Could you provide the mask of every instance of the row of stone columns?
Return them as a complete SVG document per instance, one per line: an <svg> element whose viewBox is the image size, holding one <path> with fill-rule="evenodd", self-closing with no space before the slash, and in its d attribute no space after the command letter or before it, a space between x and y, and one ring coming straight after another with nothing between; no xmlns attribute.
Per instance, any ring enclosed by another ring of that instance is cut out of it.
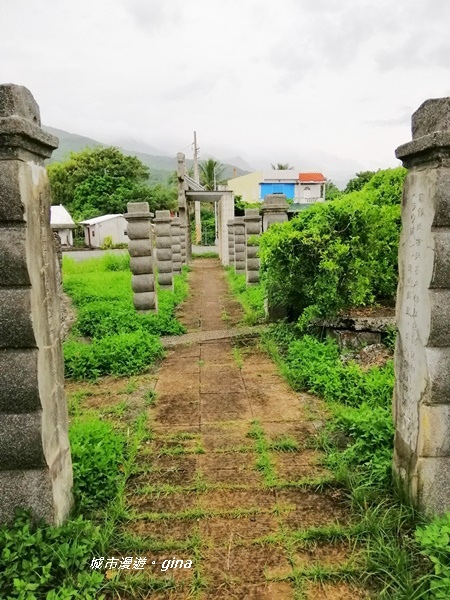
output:
<svg viewBox="0 0 450 600"><path fill-rule="evenodd" d="M129 238L130 268L132 272L133 303L138 312L157 312L158 304L155 286L155 271L157 272L158 284L161 290L173 290L173 276L181 273L183 261L183 249L182 240L186 235L184 226L180 222L179 216L172 218L168 210L156 211L154 216L149 210L148 202L137 202L127 204L128 213L124 215L128 223L127 233ZM151 224L153 219L155 243L152 239Z"/></svg>
<svg viewBox="0 0 450 600"><path fill-rule="evenodd" d="M262 220L258 209L246 209L244 217L237 217L228 221L228 239L229 263L235 270L237 274L246 274L247 285L256 285L259 281L259 269L260 265L258 255L258 248L257 239L261 232L261 228Z"/></svg>

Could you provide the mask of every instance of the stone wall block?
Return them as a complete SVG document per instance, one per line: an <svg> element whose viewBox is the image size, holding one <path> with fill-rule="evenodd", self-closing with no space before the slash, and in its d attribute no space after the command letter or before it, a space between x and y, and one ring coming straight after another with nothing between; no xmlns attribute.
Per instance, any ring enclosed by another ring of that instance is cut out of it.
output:
<svg viewBox="0 0 450 600"><path fill-rule="evenodd" d="M144 274L132 275L132 288L133 292L137 293L148 292L154 292L154 278L148 273Z"/></svg>
<svg viewBox="0 0 450 600"><path fill-rule="evenodd" d="M42 429L41 425L42 417L41 410L29 413L15 414L3 414L0 420L0 470L14 470L20 468L31 469L45 467L46 463L42 445L41 433Z"/></svg>
<svg viewBox="0 0 450 600"><path fill-rule="evenodd" d="M2 228L0 239L0 286L21 286L30 285L30 280L26 260L26 228L19 224L12 227L6 227Z"/></svg>
<svg viewBox="0 0 450 600"><path fill-rule="evenodd" d="M434 261L432 279L431 278L430 288L450 288L450 232L446 231L438 230L433 232L434 244Z"/></svg>
<svg viewBox="0 0 450 600"><path fill-rule="evenodd" d="M152 247L150 238L148 239L142 239L130 240L128 246L128 250L131 257L146 257L151 256L152 251Z"/></svg>
<svg viewBox="0 0 450 600"><path fill-rule="evenodd" d="M133 299L133 303L137 311L142 312L148 312L152 311L155 305L156 301L156 294L153 292L138 292L140 293L135 293Z"/></svg>
<svg viewBox="0 0 450 600"><path fill-rule="evenodd" d="M53 487L51 475L49 471L45 469L38 469L28 470L18 469L16 470L10 470L0 471L0 488L1 492L0 507L0 522L8 522L13 520L17 507L27 507L38 522L41 519L50 523L54 521Z"/></svg>
<svg viewBox="0 0 450 600"><path fill-rule="evenodd" d="M260 263L259 258L247 258L247 269L251 271L258 271L259 273Z"/></svg>
<svg viewBox="0 0 450 600"><path fill-rule="evenodd" d="M173 284L173 273L171 269L169 272L163 272L159 271L158 274L158 281L160 286L164 289L172 288Z"/></svg>
<svg viewBox="0 0 450 600"><path fill-rule="evenodd" d="M5 288L1 291L0 314L0 348L20 348L35 347L36 344L31 313L31 291L30 287L24 287L22 288Z"/></svg>
<svg viewBox="0 0 450 600"><path fill-rule="evenodd" d="M127 235L130 241L131 240L150 239L150 222L145 220L139 221L128 222L127 229Z"/></svg>
<svg viewBox="0 0 450 600"><path fill-rule="evenodd" d="M171 260L172 262L172 247L171 245L168 247L158 247L157 249L158 267L159 270L160 266L160 262L165 263L163 262L169 263L170 271L172 271Z"/></svg>
<svg viewBox="0 0 450 600"><path fill-rule="evenodd" d="M428 388L425 401L431 404L450 404L450 371L447 367L450 363L450 347L436 348L431 347L426 349L426 360L428 368L430 384Z"/></svg>
<svg viewBox="0 0 450 600"><path fill-rule="evenodd" d="M420 408L420 431L417 454L423 457L441 457L445 456L450 457L450 438L449 434L450 428L450 404L436 404L434 405L422 405Z"/></svg>
<svg viewBox="0 0 450 600"><path fill-rule="evenodd" d="M148 256L141 256L139 257L132 257L130 260L130 266L132 273L137 275L144 274L148 274L150 275L153 271L153 265L152 258Z"/></svg>
<svg viewBox="0 0 450 600"><path fill-rule="evenodd" d="M427 346L439 347L450 346L450 290L433 289L429 291L430 296L431 314L430 333Z"/></svg>
<svg viewBox="0 0 450 600"><path fill-rule="evenodd" d="M420 498L420 504L427 514L443 514L443 507L448 506L450 495L450 461L448 457L420 457L415 464L417 483L412 485L412 493L415 497Z"/></svg>
<svg viewBox="0 0 450 600"><path fill-rule="evenodd" d="M14 160L2 160L0 163L0 222L24 222L24 207L22 203L19 176L19 162Z"/></svg>
<svg viewBox="0 0 450 600"><path fill-rule="evenodd" d="M166 236L164 237L157 237L156 240L156 247L158 250L169 250L170 254L170 257L172 257L172 240L170 236ZM158 251L158 257L160 253Z"/></svg>
<svg viewBox="0 0 450 600"><path fill-rule="evenodd" d="M30 412L34 410L40 410L41 407L38 388L38 371L37 367L38 353L38 348L20 350L16 349L0 350L0 413L15 413ZM14 399L13 404L10 399Z"/></svg>

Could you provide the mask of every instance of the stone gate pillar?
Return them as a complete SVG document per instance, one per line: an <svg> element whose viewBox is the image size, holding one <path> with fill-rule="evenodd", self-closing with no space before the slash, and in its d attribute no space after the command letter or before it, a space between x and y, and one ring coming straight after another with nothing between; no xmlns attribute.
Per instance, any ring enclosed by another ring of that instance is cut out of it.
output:
<svg viewBox="0 0 450 600"><path fill-rule="evenodd" d="M246 277L247 285L256 285L259 281L259 277L260 261L258 255L259 246L254 244L255 236L258 237L261 233L261 218L259 214L259 209L246 209L244 218L245 228L246 260Z"/></svg>
<svg viewBox="0 0 450 600"><path fill-rule="evenodd" d="M155 212L155 216L154 220L156 241L156 260L158 275L158 282L160 289L173 290L173 275L172 252L171 221L170 210L160 210Z"/></svg>
<svg viewBox="0 0 450 600"><path fill-rule="evenodd" d="M396 307L398 331L395 358L396 381L394 394L395 442L394 469L414 503L428 513L442 513L450 510L450 98L425 101L412 116L412 141L398 148L395 154L409 170L404 186L402 209L402 230L399 249L399 281Z"/></svg>
<svg viewBox="0 0 450 600"><path fill-rule="evenodd" d="M232 220L228 220L227 226L228 228L228 244L229 264L230 266L234 266L235 245L234 234L234 219L230 219Z"/></svg>
<svg viewBox="0 0 450 600"><path fill-rule="evenodd" d="M186 172L185 155L181 152L177 154L177 170L178 192L178 212L180 220L180 233L181 259L183 264L189 264L191 256L190 218L189 207L186 195L187 186L185 180Z"/></svg>
<svg viewBox="0 0 450 600"><path fill-rule="evenodd" d="M131 202L127 204L128 213L123 215L128 223L127 232L129 240L130 266L132 274L132 288L134 293L133 302L135 307L138 312L144 312L157 311L157 296L155 292L155 286L153 270L152 242L151 235L150 220L153 215L149 210L149 204L146 202Z"/></svg>
<svg viewBox="0 0 450 600"><path fill-rule="evenodd" d="M30 91L19 85L0 85L0 92L0 522L12 520L16 508L30 509L35 520L43 519L52 524L62 524L71 507L72 469L68 433L68 417L64 389L63 360L61 342L60 304L53 233L50 224L50 191L44 161L58 145L58 140L41 129L39 108Z"/></svg>
<svg viewBox="0 0 450 600"><path fill-rule="evenodd" d="M181 233L180 218L178 217L173 218L171 223L172 241L173 267L174 274L181 274L182 266L181 249L181 245L180 241Z"/></svg>
<svg viewBox="0 0 450 600"><path fill-rule="evenodd" d="M246 270L246 253L245 232L245 228L244 217L236 217L234 220L234 237L235 243L234 262L235 270L237 274L245 274Z"/></svg>
<svg viewBox="0 0 450 600"><path fill-rule="evenodd" d="M272 223L283 222L288 221L288 211L289 205L286 198L286 195L282 194L270 194L265 196L261 209L263 216L262 229L265 233Z"/></svg>
<svg viewBox="0 0 450 600"><path fill-rule="evenodd" d="M180 221L180 250L181 264L183 265L187 264L186 251L186 233L187 227L185 224L181 223L181 218Z"/></svg>

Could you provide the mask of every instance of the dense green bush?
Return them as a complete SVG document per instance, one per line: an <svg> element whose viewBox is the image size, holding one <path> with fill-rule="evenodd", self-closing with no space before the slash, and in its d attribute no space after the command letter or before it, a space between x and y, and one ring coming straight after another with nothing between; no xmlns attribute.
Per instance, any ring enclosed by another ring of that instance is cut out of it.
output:
<svg viewBox="0 0 450 600"><path fill-rule="evenodd" d="M416 539L423 555L427 557L431 563L434 573L430 579L430 593L429 598L433 599L448 600L450 597L450 512L444 516L436 519L432 522L424 527L418 528L415 534Z"/></svg>
<svg viewBox="0 0 450 600"><path fill-rule="evenodd" d="M96 417L78 419L70 426L70 439L74 478L74 497L76 510L84 512L88 511L102 509L117 495L117 489L121 474L119 468L124 462L125 439L122 435L116 432L110 423L103 421Z"/></svg>
<svg viewBox="0 0 450 600"><path fill-rule="evenodd" d="M104 374L129 375L141 372L162 356L162 346L157 336L166 335L178 335L184 333L185 329L175 317L175 307L187 296L186 272L174 278L174 292L166 291L158 291L158 313L142 314L137 313L133 306L128 254L122 255L106 255L100 259L92 259L78 263L68 259L63 260L64 287L77 308L77 320L72 331L72 337L64 343L64 352L66 376L79 379L86 378L93 379ZM89 338L89 342L80 338Z"/></svg>
<svg viewBox="0 0 450 600"><path fill-rule="evenodd" d="M397 282L397 257L400 226L400 198L405 169L399 168L379 172L359 191L348 194L329 202L315 204L288 222L274 225L261 236L260 249L262 281L268 295L275 304L287 307L296 317L308 308L307 317L331 315L346 307L373 304L379 302L392 302L396 292Z"/></svg>
<svg viewBox="0 0 450 600"><path fill-rule="evenodd" d="M104 576L101 572L88 569L91 558L100 553L100 528L80 517L70 521L61 527L56 528L43 525L32 524L27 513L19 513L12 525L4 525L0 527L0 592L2 598L20 600L44 599L49 600L71 600L75 598L82 600L102 599L103 595L97 595Z"/></svg>
<svg viewBox="0 0 450 600"><path fill-rule="evenodd" d="M141 330L133 332L107 336L93 339L91 343L85 343L72 339L64 343L65 376L77 379L94 379L103 375L131 375L141 373L157 360L163 357L163 348L158 337Z"/></svg>

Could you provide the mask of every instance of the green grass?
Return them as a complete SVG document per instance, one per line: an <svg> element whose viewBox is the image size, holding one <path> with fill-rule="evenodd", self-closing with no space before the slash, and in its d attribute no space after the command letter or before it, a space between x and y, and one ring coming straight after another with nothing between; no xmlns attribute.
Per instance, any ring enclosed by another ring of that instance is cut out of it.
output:
<svg viewBox="0 0 450 600"><path fill-rule="evenodd" d="M140 314L134 308L132 300L131 277L128 254L117 256L108 254L100 258L77 262L64 256L63 261L63 280L65 292L71 297L77 312L77 319L71 333L71 337L64 343L64 352L66 376L76 379L94 379L103 375L131 375L141 373L164 355L159 337L163 335L178 335L184 333L186 329L175 319L175 308L187 296L186 268L183 274L174 278L174 292L158 290L158 313Z"/></svg>
<svg viewBox="0 0 450 600"><path fill-rule="evenodd" d="M219 254L215 252L211 251L203 253L192 253L191 258L194 259L204 259L219 258Z"/></svg>
<svg viewBox="0 0 450 600"><path fill-rule="evenodd" d="M245 275L237 275L233 267L226 267L226 277L232 293L243 307L245 315L244 322L249 325L253 325L265 321L264 296L264 292L261 285L251 286L247 287Z"/></svg>

